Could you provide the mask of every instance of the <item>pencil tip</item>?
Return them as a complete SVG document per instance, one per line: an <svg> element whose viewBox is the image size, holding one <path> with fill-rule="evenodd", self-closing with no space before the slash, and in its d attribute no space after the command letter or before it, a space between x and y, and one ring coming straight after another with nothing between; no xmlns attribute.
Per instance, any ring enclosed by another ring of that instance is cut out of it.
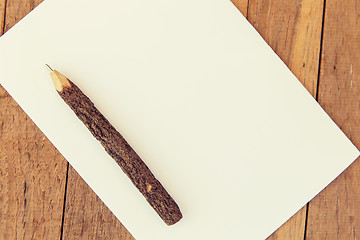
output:
<svg viewBox="0 0 360 240"><path fill-rule="evenodd" d="M52 72L54 70L47 64L45 64L50 71Z"/></svg>

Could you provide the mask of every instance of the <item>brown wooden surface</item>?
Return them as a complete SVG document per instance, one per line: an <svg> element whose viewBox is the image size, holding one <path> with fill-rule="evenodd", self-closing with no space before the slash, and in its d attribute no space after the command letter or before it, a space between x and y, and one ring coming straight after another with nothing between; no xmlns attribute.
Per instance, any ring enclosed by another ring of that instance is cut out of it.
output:
<svg viewBox="0 0 360 240"><path fill-rule="evenodd" d="M231 0L231 1L240 11L245 17L247 17L248 5L248 0Z"/></svg>
<svg viewBox="0 0 360 240"><path fill-rule="evenodd" d="M250 0L249 5L248 20L257 30L278 55L305 86L314 97L316 93L319 61L320 44L322 24L323 4L323 0L299 0L295 1L283 0Z"/></svg>
<svg viewBox="0 0 360 240"><path fill-rule="evenodd" d="M359 148L360 144L360 28L360 1L356 0L349 0L345 1L337 0L328 1L326 3L322 58L319 85L318 101L355 145ZM307 239L360 239L360 162L357 161L315 198L311 202L309 206Z"/></svg>
<svg viewBox="0 0 360 240"><path fill-rule="evenodd" d="M77 173L71 166L69 172L67 193L63 234L63 239L67 240L86 239L107 239L111 240L115 239L124 240L134 240L134 239L116 218Z"/></svg>
<svg viewBox="0 0 360 240"><path fill-rule="evenodd" d="M62 211L64 203L64 197L66 170L67 163L51 144L18 106L11 97L1 90L0 107L0 193L0 239L59 239L61 230Z"/></svg>
<svg viewBox="0 0 360 240"><path fill-rule="evenodd" d="M3 34L4 26L5 10L6 1L4 0L0 0L0 32L1 36Z"/></svg>
<svg viewBox="0 0 360 240"><path fill-rule="evenodd" d="M67 163L6 92L0 87L0 239L114 239L129 240L133 238L72 168L67 173ZM360 147L359 127L360 97L358 93L360 85L360 2L356 0L341 1L337 0L251 0L233 0L233 2L255 27L269 44L330 115L357 147ZM356 162L277 231L268 239L338 239L343 240L360 238L360 162ZM5 16L5 32L41 1L27 0L0 0L0 34L3 28L3 16Z"/></svg>

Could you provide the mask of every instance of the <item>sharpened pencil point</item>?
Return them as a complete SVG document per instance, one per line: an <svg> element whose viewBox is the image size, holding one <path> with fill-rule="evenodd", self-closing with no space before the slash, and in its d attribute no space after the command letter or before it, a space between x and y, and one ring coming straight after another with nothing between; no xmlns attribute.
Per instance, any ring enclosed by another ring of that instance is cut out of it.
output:
<svg viewBox="0 0 360 240"><path fill-rule="evenodd" d="M52 80L55 87L58 92L62 92L64 87L71 87L71 85L68 79L63 75L56 70L54 70L49 66L46 64L47 67L51 70L50 75Z"/></svg>
<svg viewBox="0 0 360 240"><path fill-rule="evenodd" d="M45 64L48 69L52 72L54 70L47 64Z"/></svg>

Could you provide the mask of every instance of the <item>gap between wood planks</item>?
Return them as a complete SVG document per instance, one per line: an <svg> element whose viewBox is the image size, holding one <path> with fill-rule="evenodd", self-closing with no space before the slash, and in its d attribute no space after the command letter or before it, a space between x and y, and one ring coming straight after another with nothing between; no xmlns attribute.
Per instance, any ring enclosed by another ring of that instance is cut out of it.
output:
<svg viewBox="0 0 360 240"><path fill-rule="evenodd" d="M318 71L317 82L316 93L315 98L317 102L318 100L319 89L320 83L319 85L320 79L320 74L322 57L323 43L324 32L325 16L326 4L326 0L324 0L323 5L323 10L322 23L321 32L320 45L319 58ZM305 225L304 230L304 240L306 240L308 223L309 205L309 201L306 205Z"/></svg>
<svg viewBox="0 0 360 240"><path fill-rule="evenodd" d="M304 234L304 240L306 240L307 230L308 219L309 205L309 201L306 205L306 210L305 219Z"/></svg>
<svg viewBox="0 0 360 240"><path fill-rule="evenodd" d="M66 199L68 183L69 167L69 162L67 162L67 167L65 181L64 198L62 216L60 232L60 240L64 239L63 238L64 226L65 219Z"/></svg>
<svg viewBox="0 0 360 240"><path fill-rule="evenodd" d="M4 34L5 30L6 13L7 5L7 0L5 0L4 3L4 9L3 20L1 28L0 36Z"/></svg>
<svg viewBox="0 0 360 240"><path fill-rule="evenodd" d="M297 60L293 61L294 56L289 55L289 51L296 55L296 50L294 53L291 48L284 51L280 47L288 47L287 43L291 44L292 40L284 40L288 33L286 28L274 28L274 24L281 24L281 17L266 17L266 13L270 14L269 8L280 7L287 2L285 1L280 1L280 3L276 3L276 0L270 1L269 5L266 4L266 0L253 0L248 2L247 19L251 21L254 26L258 31L271 46L275 51L277 48L277 53L298 76L299 80L305 78L301 81L305 84L309 78L296 68L301 63ZM320 10L316 13L317 17L316 24L318 30L316 36L312 42L316 47L316 53L312 57L314 65L313 71L309 73L314 77L310 79L313 84L307 84L308 92L309 90L317 101L319 93L319 82L320 74L323 43L324 22L325 14L325 0L318 1L299 1L309 7L312 3L316 3L317 9ZM302 210L305 215L301 216L303 225L301 227L298 231L297 239L305 239L307 234L308 227L309 205L309 202ZM281 236L285 238L284 231L288 231L295 226L288 225L282 228L281 233L273 233L271 239L275 239ZM274 33L274 32L286 34L285 37L280 35L278 38L269 37L269 31ZM311 19L307 19L303 17L299 20L304 24ZM303 52L308 46L305 42L301 49ZM290 17L283 20L291 20L291 19L296 22L296 16L295 20ZM261 12L263 6L264 8L263 12L267 11L265 14ZM272 14L279 12L277 11L271 11ZM294 22L289 22L290 27ZM265 26L268 23L269 30ZM310 60L308 58L304 61ZM303 67L305 67L305 62L304 63Z"/></svg>
<svg viewBox="0 0 360 240"><path fill-rule="evenodd" d="M245 18L246 16L246 19L248 19L248 15L249 11L250 0L247 1L247 7L246 14Z"/></svg>
<svg viewBox="0 0 360 240"><path fill-rule="evenodd" d="M316 93L315 97L316 101L318 101L320 81L321 62L322 60L323 43L324 31L325 18L326 4L326 0L324 0L323 5L323 12L322 21L321 34L320 45L319 58L318 71L317 82ZM304 240L306 240L308 223L309 209L309 201L306 205L305 225L304 232Z"/></svg>
<svg viewBox="0 0 360 240"><path fill-rule="evenodd" d="M323 5L322 23L321 26L321 35L320 42L319 59L318 70L317 79L316 92L315 97L316 101L318 101L320 81L321 62L322 60L323 43L324 31L325 18L326 4L326 0L324 0ZM309 201L306 205L305 225L304 230L304 240L306 240L308 223L309 209L310 202Z"/></svg>
<svg viewBox="0 0 360 240"><path fill-rule="evenodd" d="M317 102L318 100L319 89L320 83L320 76L321 66L322 58L323 44L324 30L325 18L326 4L326 0L324 0L323 5L323 11L322 22L321 35L320 44L319 59L318 72L317 85L316 90L316 94L315 98ZM305 240L305 236L304 239Z"/></svg>

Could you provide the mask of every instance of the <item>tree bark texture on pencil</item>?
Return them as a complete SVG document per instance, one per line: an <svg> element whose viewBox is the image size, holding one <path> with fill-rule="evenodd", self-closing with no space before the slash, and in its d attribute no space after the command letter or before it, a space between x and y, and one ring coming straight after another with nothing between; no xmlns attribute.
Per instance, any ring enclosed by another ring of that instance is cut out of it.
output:
<svg viewBox="0 0 360 240"><path fill-rule="evenodd" d="M107 152L117 163L154 209L167 225L172 225L179 221L182 217L181 212L177 204L151 172L145 164L122 136L99 111L94 105L93 103L77 86L67 79L69 84L63 85L60 92L58 88L58 93L67 104L75 113L79 119L83 122L93 135L100 142Z"/></svg>

